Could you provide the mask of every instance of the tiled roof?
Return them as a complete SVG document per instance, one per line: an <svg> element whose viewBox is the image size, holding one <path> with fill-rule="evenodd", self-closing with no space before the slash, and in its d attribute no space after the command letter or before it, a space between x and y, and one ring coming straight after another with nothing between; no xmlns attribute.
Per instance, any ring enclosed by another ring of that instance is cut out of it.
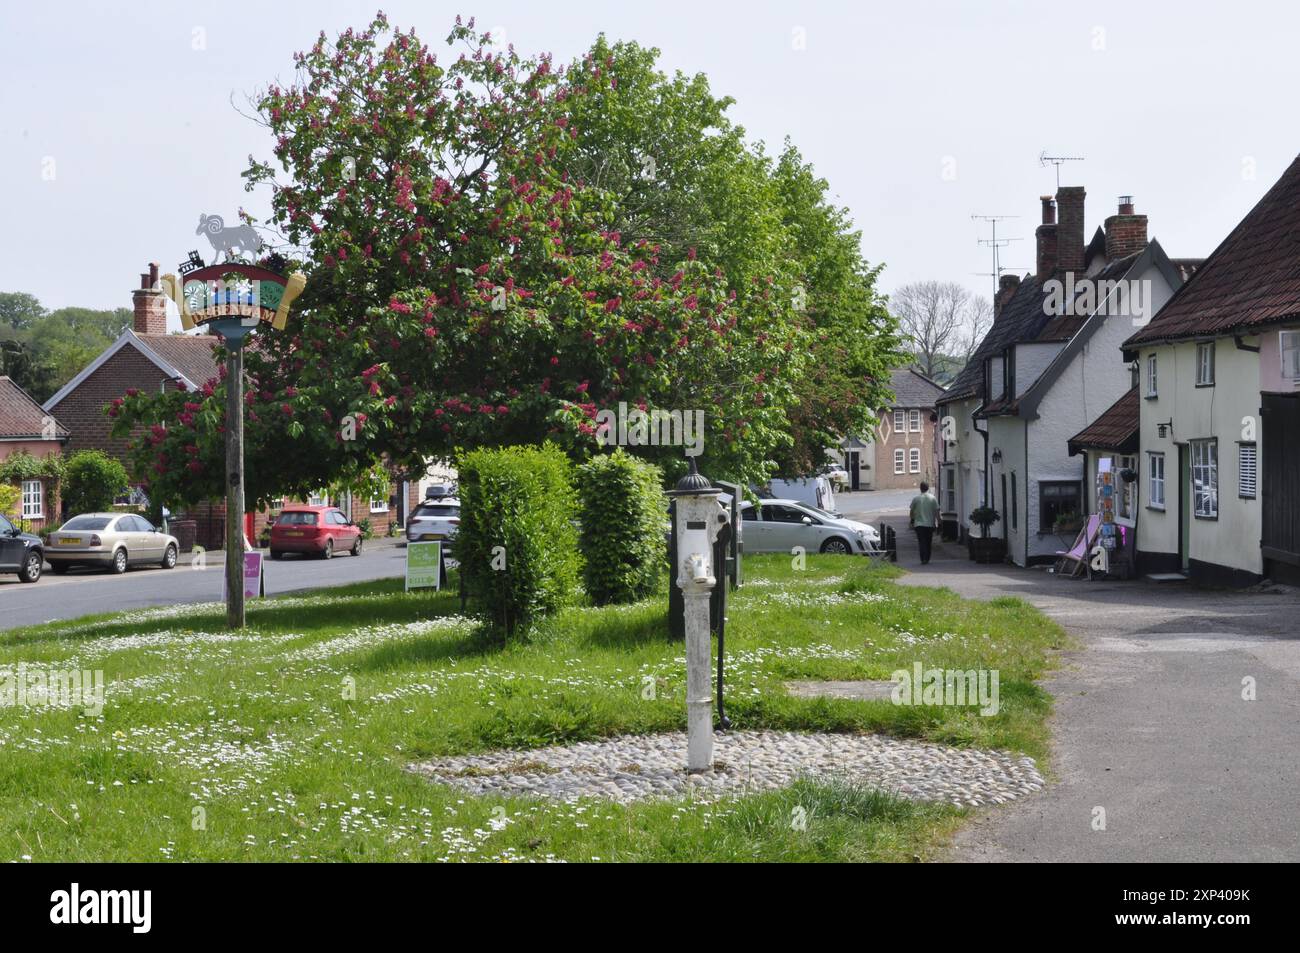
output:
<svg viewBox="0 0 1300 953"><path fill-rule="evenodd" d="M1087 311L1077 311L1071 314L1062 314L1054 316L1047 324L1036 340L1040 342L1059 342L1068 341L1087 321L1091 314L1101 303L1095 301L1095 307ZM1109 262L1094 275L1088 279L1095 284L1105 281L1112 281L1122 279L1142 253L1136 252L1129 256ZM1083 285L1079 284L1076 288L1076 298L1081 294Z"/></svg>
<svg viewBox="0 0 1300 953"><path fill-rule="evenodd" d="M1028 275L1023 279L1010 300L1006 303L971 359L953 381L941 399L945 403L974 396L983 396L983 364L986 358L998 354L1013 343L1034 339L1041 333L1049 318L1043 305L1043 285L1034 275Z"/></svg>
<svg viewBox="0 0 1300 953"><path fill-rule="evenodd" d="M1068 440L1069 451L1072 456L1088 448L1128 452L1137 451L1139 443L1140 401L1137 387L1133 387L1089 425Z"/></svg>
<svg viewBox="0 0 1300 953"><path fill-rule="evenodd" d="M909 408L920 408L933 407L944 392L944 388L911 367L895 369L891 371L890 384L895 397L890 406Z"/></svg>
<svg viewBox="0 0 1300 953"><path fill-rule="evenodd" d="M1152 342L1251 332L1263 326L1300 318L1300 156L1275 184L1150 323L1124 342L1126 347Z"/></svg>
<svg viewBox="0 0 1300 953"><path fill-rule="evenodd" d="M201 386L208 381L218 377L218 362L212 350L219 340L215 335L194 335L137 333L136 337L159 358L176 369L196 386Z"/></svg>
<svg viewBox="0 0 1300 953"><path fill-rule="evenodd" d="M13 438L48 439L45 434L46 411L8 376L0 376L0 438ZM55 433L60 439L69 437L70 432L55 420Z"/></svg>

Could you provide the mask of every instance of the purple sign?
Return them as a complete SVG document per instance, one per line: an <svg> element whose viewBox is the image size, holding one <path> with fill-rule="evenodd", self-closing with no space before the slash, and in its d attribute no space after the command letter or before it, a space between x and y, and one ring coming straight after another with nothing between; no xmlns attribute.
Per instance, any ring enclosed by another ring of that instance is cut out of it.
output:
<svg viewBox="0 0 1300 953"><path fill-rule="evenodd" d="M244 594L246 598L251 597L255 598L264 595L263 564L264 555L261 551L251 550L244 553ZM225 576L223 572L223 601L226 595Z"/></svg>
<svg viewBox="0 0 1300 953"><path fill-rule="evenodd" d="M261 595L261 591L263 560L263 554L259 551L249 551L244 554L244 597L257 597Z"/></svg>

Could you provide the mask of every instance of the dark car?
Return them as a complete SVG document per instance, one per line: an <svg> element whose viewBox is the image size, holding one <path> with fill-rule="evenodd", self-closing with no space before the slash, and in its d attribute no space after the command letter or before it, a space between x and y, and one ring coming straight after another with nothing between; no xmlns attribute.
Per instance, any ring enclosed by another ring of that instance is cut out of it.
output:
<svg viewBox="0 0 1300 953"><path fill-rule="evenodd" d="M15 572L22 582L35 583L41 578L44 562L44 547L40 538L33 534L19 531L4 515L0 515L0 572Z"/></svg>

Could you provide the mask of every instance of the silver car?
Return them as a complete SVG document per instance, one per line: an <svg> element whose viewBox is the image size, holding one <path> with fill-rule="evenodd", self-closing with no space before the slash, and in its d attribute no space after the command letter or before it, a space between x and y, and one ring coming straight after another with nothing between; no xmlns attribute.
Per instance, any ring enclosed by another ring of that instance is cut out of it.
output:
<svg viewBox="0 0 1300 953"><path fill-rule="evenodd" d="M163 532L137 514L107 512L83 514L73 517L55 532L49 534L45 556L55 574L63 574L74 566L97 566L119 574L125 572L129 566L152 564L167 569L175 568L180 545L175 537Z"/></svg>
<svg viewBox="0 0 1300 953"><path fill-rule="evenodd" d="M748 553L767 552L789 553L796 547L801 547L804 551L846 555L875 553L879 547L879 532L868 524L841 518L811 505L788 499L765 499L759 508L748 502L741 504L741 517L743 524L744 551Z"/></svg>

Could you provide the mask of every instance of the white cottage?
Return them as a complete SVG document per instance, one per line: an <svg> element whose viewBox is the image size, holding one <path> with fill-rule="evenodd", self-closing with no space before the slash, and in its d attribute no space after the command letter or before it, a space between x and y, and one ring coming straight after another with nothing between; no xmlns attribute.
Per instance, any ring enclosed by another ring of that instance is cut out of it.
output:
<svg viewBox="0 0 1300 953"><path fill-rule="evenodd" d="M1007 557L1020 566L1050 561L1071 545L1088 509L1084 463L1070 454L1069 440L1125 394L1133 385L1132 369L1115 359L1115 352L1137 324L1145 323L1181 286L1188 264L1171 261L1157 242L1147 242L1147 216L1136 215L1129 197L1084 246L1084 189L1069 186L1042 200L1042 222L1037 232L1037 273L1019 282L999 309L998 319L973 359L979 381L974 390L979 399L968 424L956 416L967 411L972 398L958 393L949 405L956 442L951 484L955 490L963 485L963 462L983 487L981 496L1001 514L993 530L1005 541ZM968 429L984 444L983 468L971 465L972 441L960 442ZM976 504L967 497L963 516Z"/></svg>
<svg viewBox="0 0 1300 953"><path fill-rule="evenodd" d="M1300 157L1154 319L1124 342L1124 357L1140 366L1140 464L1145 468L1139 491L1138 560L1142 572L1187 574L1194 582L1211 585L1245 586L1266 578L1300 585Z"/></svg>

